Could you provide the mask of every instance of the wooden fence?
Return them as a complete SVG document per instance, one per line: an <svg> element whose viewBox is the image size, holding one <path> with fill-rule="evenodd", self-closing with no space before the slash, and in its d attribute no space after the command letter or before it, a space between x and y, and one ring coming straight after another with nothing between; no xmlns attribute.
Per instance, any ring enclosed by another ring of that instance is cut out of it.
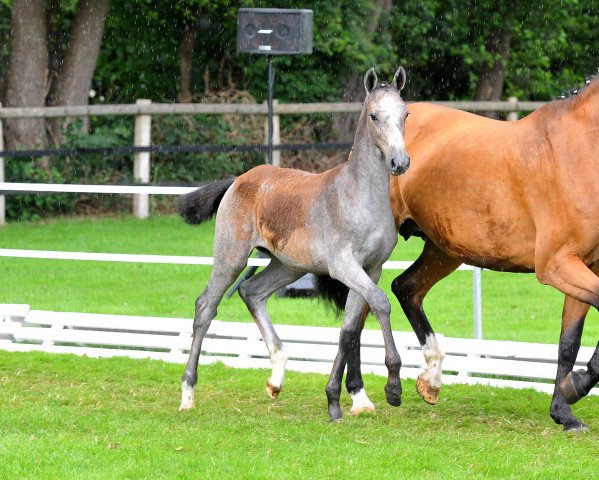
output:
<svg viewBox="0 0 599 480"><path fill-rule="evenodd" d="M124 356L134 358L149 358L180 363L186 362L191 342L192 319L144 317L30 310L28 305L0 305L0 349L11 351L40 351L101 357ZM445 354L443 383L483 384L500 387L529 388L551 394L556 371L558 346L532 343L452 338L436 335ZM202 347L201 364L219 361L236 368L271 368L267 349L255 324L215 321L211 325ZM276 329L289 355L288 369L297 371L329 374L337 349L339 328L276 325ZM402 360L402 378L416 378L425 365L420 346L413 332L393 332ZM363 372L385 375L383 334L378 330L365 330L362 335L361 359ZM584 366L595 350L591 347L581 347L575 368ZM599 388L594 388L590 394L599 395Z"/></svg>
<svg viewBox="0 0 599 480"><path fill-rule="evenodd" d="M214 115L232 114L247 115L261 115L266 116L268 112L266 104L165 104L155 103L145 99L140 99L135 104L70 106L13 108L0 108L0 183L3 183L3 190L10 191L10 186L4 183L3 134L2 119L33 118L80 117L118 115L135 116L134 147L151 147L151 126L152 116L157 115L207 114ZM337 103L281 104L275 101L274 106L274 128L273 143L275 147L280 145L280 115L328 113L335 114L360 112L362 103L357 102L345 103L341 102ZM434 103L468 111L492 111L507 112L507 120L516 120L520 111L530 111L542 106L545 102L520 101L512 96L508 101L483 102L479 101L439 101ZM151 183L151 161L149 152L136 152L133 166L134 178L141 183ZM146 218L149 214L149 193L134 194L134 214L139 218ZM0 195L0 226L5 222L4 196ZM280 164L280 152L276 151L272 161L276 164ZM28 192L36 191L33 184ZM267 127L265 121L265 144Z"/></svg>

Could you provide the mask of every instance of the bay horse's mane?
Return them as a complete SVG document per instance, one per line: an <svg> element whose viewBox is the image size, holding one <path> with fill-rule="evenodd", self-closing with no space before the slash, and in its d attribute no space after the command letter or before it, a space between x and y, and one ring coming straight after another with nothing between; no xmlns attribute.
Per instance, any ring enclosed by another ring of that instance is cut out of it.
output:
<svg viewBox="0 0 599 480"><path fill-rule="evenodd" d="M570 99L577 96L581 93L594 81L599 77L599 67L598 70L595 74L586 76L583 86L571 88L567 93L563 92L558 96L553 99L556 100L565 100Z"/></svg>

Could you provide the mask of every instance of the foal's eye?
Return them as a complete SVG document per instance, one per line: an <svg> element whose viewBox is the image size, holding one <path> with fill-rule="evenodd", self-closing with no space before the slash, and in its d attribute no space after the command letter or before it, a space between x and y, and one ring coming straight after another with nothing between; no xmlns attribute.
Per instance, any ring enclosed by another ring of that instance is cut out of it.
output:
<svg viewBox="0 0 599 480"><path fill-rule="evenodd" d="M378 117L375 115L377 114L371 113L369 114L371 119L374 121L378 121Z"/></svg>

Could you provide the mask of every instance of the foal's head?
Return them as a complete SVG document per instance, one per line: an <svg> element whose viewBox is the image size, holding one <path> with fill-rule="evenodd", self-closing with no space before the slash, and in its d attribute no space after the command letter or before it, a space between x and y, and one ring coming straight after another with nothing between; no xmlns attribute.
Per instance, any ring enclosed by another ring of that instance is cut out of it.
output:
<svg viewBox="0 0 599 480"><path fill-rule="evenodd" d="M400 175L408 170L410 159L407 153L403 137L406 119L408 115L407 108L399 94L405 84L406 73L403 68L399 67L395 74L391 85L382 84L377 86L377 78L374 68L370 68L363 79L367 95L364 105L363 113L371 140L381 153L392 175Z"/></svg>

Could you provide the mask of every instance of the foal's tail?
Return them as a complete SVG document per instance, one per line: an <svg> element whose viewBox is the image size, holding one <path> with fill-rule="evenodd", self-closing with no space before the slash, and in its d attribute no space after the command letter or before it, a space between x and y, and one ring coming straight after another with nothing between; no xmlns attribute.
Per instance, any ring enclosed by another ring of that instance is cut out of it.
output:
<svg viewBox="0 0 599 480"><path fill-rule="evenodd" d="M345 306L349 290L347 286L341 282L327 275L315 275L314 285L316 296L323 300L332 307L339 316L343 313Z"/></svg>
<svg viewBox="0 0 599 480"><path fill-rule="evenodd" d="M199 224L213 217L216 213L219 205L225 193L235 181L235 177L215 181L187 194L182 196L178 203L178 209L180 214L188 224Z"/></svg>

